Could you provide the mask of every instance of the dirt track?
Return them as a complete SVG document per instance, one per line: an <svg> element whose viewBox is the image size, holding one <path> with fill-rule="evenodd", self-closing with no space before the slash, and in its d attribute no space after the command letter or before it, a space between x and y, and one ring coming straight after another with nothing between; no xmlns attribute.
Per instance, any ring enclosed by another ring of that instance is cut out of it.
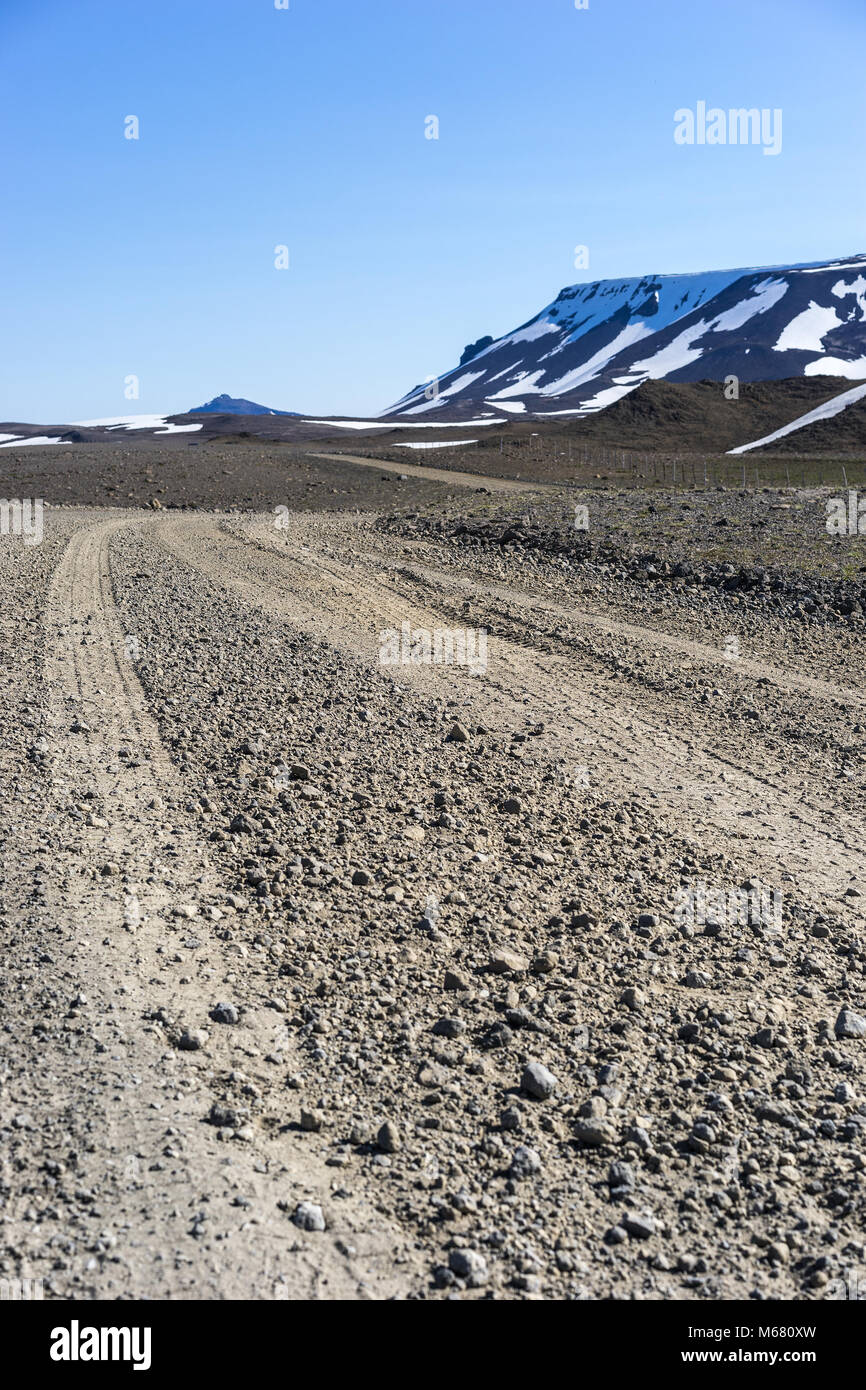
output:
<svg viewBox="0 0 866 1390"><path fill-rule="evenodd" d="M636 791L663 804L662 816L676 826L687 824L702 836L736 837L752 870L771 878L782 861L838 906L862 869L862 821L842 814L831 789L804 784L781 758L772 767L753 765L746 747L737 756L720 751L712 724L686 707L645 713L623 698L616 681L583 670L569 657L548 650L538 627L539 616L600 629L622 644L724 671L731 666L721 650L654 630L541 602L516 589L393 559L388 544L371 537L351 522L328 523L297 518L290 530L278 531L270 518L231 531L256 545L230 543L216 519L159 522L156 536L177 556L228 588L362 658L378 652L378 632L408 621L414 629L454 628L471 609L471 626L493 631L504 604L514 633L489 641L488 678L470 682L457 666L402 667L400 676L447 699L459 696L462 711L490 729L510 730L527 707L543 722L559 756L576 761L577 747L585 749L597 780L623 797ZM748 683L762 680L783 692L795 689L822 701L840 701L857 711L866 707L864 691L801 675L755 659L738 660L734 680ZM758 811L744 818L743 807Z"/></svg>
<svg viewBox="0 0 866 1390"><path fill-rule="evenodd" d="M695 1297L690 1249L712 1250L718 1297L744 1297L743 1279L791 1297L823 1287L797 1256L820 1255L826 1185L843 1184L834 1224L856 1231L857 1165L839 1142L819 1173L812 1130L833 1111L833 1083L855 1082L839 1122L858 1104L863 1042L837 1041L838 1061L820 1022L862 1004L862 801L815 748L787 745L759 723L748 736L722 726L702 687L794 724L806 709L834 738L863 716L863 688L770 648L731 663L714 632L703 643L639 614L628 623L593 596L579 606L558 580L457 559L445 544L395 543L365 517L250 518L139 513L56 513L43 556L5 557L7 581L42 589L39 632L13 650L6 705L18 750L7 741L3 922L10 937L4 1101L5 1268L44 1278L58 1297L385 1297L423 1294L450 1241L413 1214L412 1173L425 1173L420 1146L437 1143L456 1249L485 1250L490 1276L437 1275L438 1288L501 1288L501 1295L603 1296L612 1280L641 1297ZM728 1196L696 1223L682 1217L683 1194L715 1141L698 1137L684 1154L652 1129L689 1101L677 1078L695 1071L676 1029L704 1001L734 1037L703 1056L697 1089L729 1089L721 1118L747 1111L777 1047L782 1077L828 1068L829 1084L788 1096L791 1156L752 1119L724 1141L759 1167L714 1182ZM671 933L670 903L685 874L714 873L730 884L757 878L785 892L784 935ZM381 631L481 627L489 633L486 674L446 665L379 666ZM544 1177L516 1181L496 1116L519 1089L521 1063L541 1053L558 1078L558 1099L517 1104L517 1139L540 1151ZM614 1270L603 1174L617 1154L642 1170L628 1205L653 1214L647 1246L625 1226L622 1266ZM380 1080L322 1079L332 1064L325 1039L357 1012L385 1061ZM474 1040L501 1013L540 1012L514 1063ZM340 972L365 918L369 953L386 977L366 1006ZM544 1249L500 1266L484 1225L539 1226ZM752 1174L771 1165L786 1169L783 1205L748 1206ZM447 880L464 885L445 921L417 940L413 928L434 884L437 905L449 902ZM812 1226L777 1256L785 1205L801 1203ZM720 1256L718 1212L743 1201L727 1239L742 1239L748 1254ZM289 1218L304 1200L324 1208L327 1233L300 1231ZM462 1043L424 1043L435 1020L461 1014ZM456 1084L402 1081L404 1045L411 1069L452 1069ZM566 1043L573 1030L605 1030L614 1015L624 1022L611 1041ZM237 1026L209 1020L215 1003L243 999ZM624 1095L588 1074L618 1057ZM763 986L740 963L745 942L767 961ZM490 953L506 946L526 959L485 974ZM566 1192L582 1212L572 1229L553 1216ZM343 703L367 710L349 729L329 725ZM438 1093L450 1124L430 1127L426 1097ZM250 745L233 772L219 767L222 748ZM751 1039L766 1014L779 1035L772 1047ZM33 701L23 729L13 706L26 681ZM378 1124L396 1116L399 1145L376 1141ZM255 729L271 714L285 753ZM591 921L570 926L566 900L577 899ZM466 727L467 744L442 743L455 718ZM629 938L641 911L657 914L649 933ZM418 1015L396 1044L386 1041L404 1013ZM195 1051L178 1045L185 1029L208 1033ZM341 1106L365 1134L347 1145ZM300 1122L296 1090L324 1123ZM523 808L509 820L500 810L509 787ZM689 691L664 688L671 670L691 679ZM351 881L360 865L371 866L369 892ZM441 993L448 962L462 987ZM293 718L313 720L293 747ZM704 971L699 986L683 985L683 970Z"/></svg>
<svg viewBox="0 0 866 1390"><path fill-rule="evenodd" d="M393 463L395 462L345 453L310 453L309 457L332 462L345 462L366 467L442 483L501 493L542 493L553 489L557 486L551 483L518 481L514 479L493 477L474 473L443 469L430 465Z"/></svg>

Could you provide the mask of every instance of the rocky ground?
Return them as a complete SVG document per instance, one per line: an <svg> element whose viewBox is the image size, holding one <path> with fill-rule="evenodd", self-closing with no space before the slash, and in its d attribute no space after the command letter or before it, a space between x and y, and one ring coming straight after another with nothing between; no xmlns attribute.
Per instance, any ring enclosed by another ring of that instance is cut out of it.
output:
<svg viewBox="0 0 866 1390"><path fill-rule="evenodd" d="M825 1299L866 1287L863 1136L866 1129L863 836L862 539L828 556L812 495L700 494L686 514L678 497L591 514L589 535L573 535L574 496L496 497L465 493L463 502L418 494L400 511L249 513L51 510L43 545L0 544L5 606L2 718L3 1150L0 1276L44 1279L47 1296L101 1298ZM384 635L485 630L484 666L381 661ZM765 912L742 910L763 888Z"/></svg>

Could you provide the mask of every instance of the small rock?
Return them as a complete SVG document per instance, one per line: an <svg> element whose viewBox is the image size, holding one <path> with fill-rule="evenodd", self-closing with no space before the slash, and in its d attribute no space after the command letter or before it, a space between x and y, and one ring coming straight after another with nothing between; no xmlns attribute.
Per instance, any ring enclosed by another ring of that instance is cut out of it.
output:
<svg viewBox="0 0 866 1390"><path fill-rule="evenodd" d="M605 1119L581 1118L575 1124L575 1133L582 1143L588 1147L603 1147L616 1141L616 1132L613 1126Z"/></svg>
<svg viewBox="0 0 866 1390"><path fill-rule="evenodd" d="M208 1113L208 1122L220 1128L239 1129L244 1122L244 1118L240 1112L229 1104L221 1102L214 1102Z"/></svg>
<svg viewBox="0 0 866 1390"><path fill-rule="evenodd" d="M630 1214L621 1221L622 1226L630 1236L636 1239L647 1239L655 1233L656 1227L654 1219L648 1215L638 1215Z"/></svg>
<svg viewBox="0 0 866 1390"><path fill-rule="evenodd" d="M628 987L621 992L619 1002L623 1004L632 1011L638 1011L646 1004L647 1000L645 993L638 988L634 987Z"/></svg>
<svg viewBox="0 0 866 1390"><path fill-rule="evenodd" d="M528 968L528 962L525 957L514 951L504 948L500 948L491 955L487 967L490 972L497 974L509 972L517 974L524 974Z"/></svg>
<svg viewBox="0 0 866 1390"><path fill-rule="evenodd" d="M472 1249L454 1249L449 1254L449 1269L457 1277L464 1280L473 1287L478 1287L484 1284L488 1278L488 1270L486 1261L482 1255Z"/></svg>
<svg viewBox="0 0 866 1390"><path fill-rule="evenodd" d="M537 1174L541 1169L541 1160L537 1151L530 1147L521 1145L514 1151L509 1169L509 1177L522 1180Z"/></svg>
<svg viewBox="0 0 866 1390"><path fill-rule="evenodd" d="M442 1036L453 1039L464 1033L466 1029L466 1025L462 1019L451 1017L443 1017L436 1022L433 1027L433 1033L438 1036Z"/></svg>
<svg viewBox="0 0 866 1390"><path fill-rule="evenodd" d="M559 959L558 955L552 952L543 952L533 959L531 969L533 974L539 975L553 972L559 964Z"/></svg>
<svg viewBox="0 0 866 1390"><path fill-rule="evenodd" d="M711 977L704 972L698 970L690 969L686 972L685 981L686 987L695 989L706 988L711 984Z"/></svg>
<svg viewBox="0 0 866 1390"><path fill-rule="evenodd" d="M556 1079L550 1071L539 1062L530 1062L525 1067L521 1081L521 1089L538 1100L548 1099L553 1093L556 1086Z"/></svg>
<svg viewBox="0 0 866 1390"><path fill-rule="evenodd" d="M610 1165L607 1178L608 1186L612 1190L633 1188L635 1184L635 1177L634 1172L630 1165L624 1162L617 1161Z"/></svg>
<svg viewBox="0 0 866 1390"><path fill-rule="evenodd" d="M504 1022L495 1022L480 1039L481 1046L487 1049L495 1049L508 1046L513 1040L513 1032Z"/></svg>
<svg viewBox="0 0 866 1390"><path fill-rule="evenodd" d="M837 1017L834 1028L836 1039L850 1038L848 1039L859 1038L866 1036L866 1020L847 1008L843 1008Z"/></svg>
<svg viewBox="0 0 866 1390"><path fill-rule="evenodd" d="M399 1130L393 1121L387 1119L380 1128L377 1135L377 1146L385 1153L393 1153L400 1149L402 1141Z"/></svg>
<svg viewBox="0 0 866 1390"><path fill-rule="evenodd" d="M232 1025L236 1025L239 1021L239 1012L233 1004L223 1001L217 1003L210 1012L210 1016L213 1021L223 1024Z"/></svg>
<svg viewBox="0 0 866 1390"><path fill-rule="evenodd" d="M322 1232L327 1228L321 1206L308 1202L301 1202L296 1207L291 1219L296 1226L303 1230L308 1231Z"/></svg>

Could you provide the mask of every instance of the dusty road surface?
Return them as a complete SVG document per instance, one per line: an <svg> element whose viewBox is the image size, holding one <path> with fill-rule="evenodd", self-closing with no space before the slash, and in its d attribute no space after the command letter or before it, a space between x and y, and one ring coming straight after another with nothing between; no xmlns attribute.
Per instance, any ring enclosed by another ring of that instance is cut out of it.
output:
<svg viewBox="0 0 866 1390"><path fill-rule="evenodd" d="M554 484L486 476L476 473L439 468L434 465L396 462L344 453L310 453L309 457L334 463L340 461L377 470L401 474L410 477L498 493L542 493L555 489Z"/></svg>
<svg viewBox="0 0 866 1390"><path fill-rule="evenodd" d="M696 593L682 609L543 562L385 530L374 515L251 515L53 510L40 547L5 537L2 699L2 1212L0 1277L40 1279L56 1298L827 1298L865 1276L862 1136L866 1133L862 651L849 632L768 622L732 657L729 612ZM467 643L475 664L429 660L439 633Z"/></svg>

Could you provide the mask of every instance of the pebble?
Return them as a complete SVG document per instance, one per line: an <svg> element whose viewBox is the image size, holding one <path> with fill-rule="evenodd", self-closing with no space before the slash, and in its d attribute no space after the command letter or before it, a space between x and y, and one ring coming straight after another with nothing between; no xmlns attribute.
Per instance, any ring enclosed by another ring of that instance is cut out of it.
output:
<svg viewBox="0 0 866 1390"><path fill-rule="evenodd" d="M523 1180L540 1172L542 1166L540 1156L535 1149L527 1146L521 1145L514 1151L509 1168L509 1175L513 1178Z"/></svg>
<svg viewBox="0 0 866 1390"><path fill-rule="evenodd" d="M647 1239L655 1233L656 1223L650 1215L636 1215L630 1214L622 1219L621 1225L630 1236L637 1239Z"/></svg>
<svg viewBox="0 0 866 1390"><path fill-rule="evenodd" d="M391 1119L384 1121L377 1134L377 1145L382 1152L390 1154L400 1150L402 1143L400 1132L395 1123Z"/></svg>
<svg viewBox="0 0 866 1390"><path fill-rule="evenodd" d="M211 1019L215 1022L228 1025L236 1025L239 1021L239 1013L237 1008L229 1002L222 1001L215 1004L210 1013Z"/></svg>
<svg viewBox="0 0 866 1390"><path fill-rule="evenodd" d="M506 948L501 948L493 952L488 962L487 970L495 974L502 974L508 972L516 974L524 974L528 969L528 959L516 952Z"/></svg>
<svg viewBox="0 0 866 1390"><path fill-rule="evenodd" d="M458 1248L450 1251L448 1265L449 1269L457 1278L465 1280L471 1287L479 1287L486 1283L489 1277L487 1262L481 1254L471 1249Z"/></svg>
<svg viewBox="0 0 866 1390"><path fill-rule="evenodd" d="M575 1123L575 1133L579 1140L587 1147L602 1147L616 1142L616 1132L611 1124L604 1119L582 1118Z"/></svg>
<svg viewBox="0 0 866 1390"><path fill-rule="evenodd" d="M529 1062L524 1069L521 1081L521 1089L528 1094L539 1100L548 1099L553 1093L556 1086L556 1079L550 1071L539 1062Z"/></svg>
<svg viewBox="0 0 866 1390"><path fill-rule="evenodd" d="M434 1035L453 1039L458 1037L466 1031L466 1025L462 1019L454 1017L443 1017L436 1022L433 1027L433 1031Z"/></svg>
<svg viewBox="0 0 866 1390"><path fill-rule="evenodd" d="M866 1019L847 1008L843 1008L837 1017L834 1028L835 1036L840 1039L852 1039L866 1036Z"/></svg>
<svg viewBox="0 0 866 1390"><path fill-rule="evenodd" d="M311 1232L323 1232L326 1228L325 1220L321 1206L305 1201L297 1204L291 1219L296 1226L303 1230Z"/></svg>

